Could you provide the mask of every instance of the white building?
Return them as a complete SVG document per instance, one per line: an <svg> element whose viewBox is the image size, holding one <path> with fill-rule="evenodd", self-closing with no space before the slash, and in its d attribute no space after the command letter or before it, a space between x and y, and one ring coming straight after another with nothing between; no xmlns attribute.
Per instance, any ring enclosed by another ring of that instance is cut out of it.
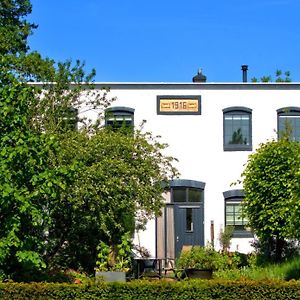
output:
<svg viewBox="0 0 300 300"><path fill-rule="evenodd" d="M243 197L242 185L232 186L240 177L248 157L261 143L273 138L277 139L277 133L285 118L288 117L294 128L293 134L296 139L300 139L300 83L217 83L195 82L192 83L97 83L96 88L110 87L110 96L118 98L112 105L112 113L138 125L144 120L148 120L145 129L162 136L162 141L169 144L168 153L180 160L176 166L181 174L180 179L172 183L171 192L166 197L167 204L162 217L149 222L146 232L140 232L136 239L154 255L165 257L177 256L183 245L198 244L203 245L212 241L217 249L219 245L218 238L221 229L228 225L236 225L231 248L245 253L251 250L250 242L254 239L252 235L244 226L246 221L239 218L239 204Z"/></svg>

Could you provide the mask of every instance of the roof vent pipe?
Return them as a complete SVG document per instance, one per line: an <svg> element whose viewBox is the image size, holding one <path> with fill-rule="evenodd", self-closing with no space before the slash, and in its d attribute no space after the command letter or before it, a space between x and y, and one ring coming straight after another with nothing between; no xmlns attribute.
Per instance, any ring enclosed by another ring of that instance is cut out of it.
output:
<svg viewBox="0 0 300 300"><path fill-rule="evenodd" d="M194 76L192 80L194 82L206 82L207 77L202 73L202 69L200 68L199 67L197 75Z"/></svg>
<svg viewBox="0 0 300 300"><path fill-rule="evenodd" d="M241 69L243 72L243 82L247 82L247 75L248 65L242 65L241 68L243 69Z"/></svg>

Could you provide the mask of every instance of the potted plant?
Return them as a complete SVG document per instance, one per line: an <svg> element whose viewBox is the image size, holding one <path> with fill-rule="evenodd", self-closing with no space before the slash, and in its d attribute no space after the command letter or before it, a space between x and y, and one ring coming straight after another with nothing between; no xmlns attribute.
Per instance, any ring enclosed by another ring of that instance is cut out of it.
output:
<svg viewBox="0 0 300 300"><path fill-rule="evenodd" d="M95 276L99 278L100 277L109 282L117 281L124 282L126 281L126 273L131 269L132 261L132 257L131 253L132 245L130 237L129 239L129 234L125 234L122 238L121 243L115 246L109 246L101 241L97 248L98 252L95 271L96 271Z"/></svg>
<svg viewBox="0 0 300 300"><path fill-rule="evenodd" d="M223 267L221 266L225 263L223 262L223 256L218 252L214 250L212 246L203 247L199 246L193 246L191 249L182 251L178 260L177 259L176 267L179 272L178 274L180 277L199 278L211 279L213 271Z"/></svg>

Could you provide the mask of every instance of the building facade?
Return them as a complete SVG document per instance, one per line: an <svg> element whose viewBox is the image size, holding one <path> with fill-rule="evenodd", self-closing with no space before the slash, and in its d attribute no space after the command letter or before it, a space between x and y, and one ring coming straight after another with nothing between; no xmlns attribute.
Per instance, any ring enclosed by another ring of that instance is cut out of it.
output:
<svg viewBox="0 0 300 300"><path fill-rule="evenodd" d="M176 166L180 173L180 178L171 182L170 192L165 195L166 204L161 217L148 222L147 230L136 234L135 242L147 248L153 256L164 257L177 257L183 245L204 245L212 242L216 248L220 247L218 239L219 233L227 225L233 225L235 229L230 250L245 252L251 251L252 234L247 227L247 220L242 218L240 203L244 197L242 184L237 184L249 156L261 143L271 139L277 139L279 133L284 127L284 122L288 119L293 128L292 134L294 139L300 139L300 83L217 83L195 82L193 83L97 83L96 88L110 87L109 96L118 99L111 104L110 115L117 120L124 120L137 126L146 119L145 130L150 130L153 134L162 136L161 141L170 145L165 153L178 159ZM106 123L112 121L107 118Z"/></svg>

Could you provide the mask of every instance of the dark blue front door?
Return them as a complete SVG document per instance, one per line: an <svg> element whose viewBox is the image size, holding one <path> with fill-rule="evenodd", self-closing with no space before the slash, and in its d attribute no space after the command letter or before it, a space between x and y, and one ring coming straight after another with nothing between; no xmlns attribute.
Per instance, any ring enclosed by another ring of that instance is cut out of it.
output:
<svg viewBox="0 0 300 300"><path fill-rule="evenodd" d="M176 258L179 257L181 250L184 245L199 245L204 246L204 225L203 206L202 204L198 205L183 205L175 204L175 212L174 216L175 230L175 254Z"/></svg>

